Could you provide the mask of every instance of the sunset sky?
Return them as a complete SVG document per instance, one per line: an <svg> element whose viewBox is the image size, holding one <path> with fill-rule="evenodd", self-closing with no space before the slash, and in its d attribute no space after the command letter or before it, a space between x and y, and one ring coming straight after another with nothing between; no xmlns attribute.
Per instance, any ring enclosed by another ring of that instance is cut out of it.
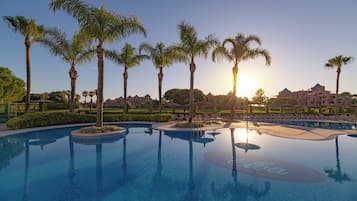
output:
<svg viewBox="0 0 357 201"><path fill-rule="evenodd" d="M108 9L124 15L134 15L140 18L146 29L148 34L146 38L140 35L134 35L105 47L109 49L121 49L124 43L128 42L136 47L143 42L155 43L161 41L168 45L179 42L177 24L183 20L194 26L201 39L210 33L216 35L221 41L228 37L233 37L239 32L246 34L255 34L262 39L262 47L268 50L272 57L272 63L270 67L265 67L265 61L261 58L241 63L239 67L237 92L239 96L246 96L250 98L258 88L262 88L268 96L273 96L286 87L291 90L307 89L318 83L325 85L327 90L335 92L336 70L324 70L324 64L330 58L340 54L357 57L357 0L297 0L293 1L279 0L250 0L152 0L148 1L138 0L91 0L86 2L98 6L104 4ZM31 51L32 92L44 92L69 89L68 65L56 57L50 55L48 50L39 44L33 44ZM54 12L49 9L50 0L12 0L0 2L0 12L2 16L8 15L12 16L21 15L34 19L40 24L53 27L57 27L71 36L78 28L77 21L62 11ZM197 58L197 70L195 74L195 88L201 89L204 93L225 94L232 90L232 63L224 62L214 63L209 55L208 59ZM25 79L25 55L24 38L18 33L14 33L2 19L0 25L0 66L9 67L15 75ZM149 60L138 66L129 70L128 89L128 95L141 95L150 94L153 98L157 98L157 71ZM105 61L105 86L104 94L105 98L115 98L123 95L123 66L119 66L109 61ZM187 64L179 63L164 70L163 91L173 88L189 88L189 68ZM95 90L97 82L97 69L96 58L92 62L77 67L79 75L77 89L79 94L84 90ZM357 60L342 68L340 87L340 92L348 91L357 94Z"/></svg>

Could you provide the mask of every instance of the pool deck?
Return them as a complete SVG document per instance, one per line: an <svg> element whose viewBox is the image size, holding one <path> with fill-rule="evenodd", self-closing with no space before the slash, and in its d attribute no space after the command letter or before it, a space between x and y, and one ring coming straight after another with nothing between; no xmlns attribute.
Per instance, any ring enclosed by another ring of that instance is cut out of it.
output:
<svg viewBox="0 0 357 201"><path fill-rule="evenodd" d="M230 123L228 122L217 124L212 124L206 125L202 128L190 129L182 129L173 127L176 122L171 122L163 124L159 124L155 125L156 129L173 131L176 130L178 131L183 130L189 131L191 130L198 131L202 131L215 130L223 128L247 128L250 130L254 130L259 133L263 133L278 137L293 139L306 140L328 140L333 139L336 135L356 134L357 130L338 130L317 128L313 128L294 126L269 123L245 121L235 122Z"/></svg>
<svg viewBox="0 0 357 201"><path fill-rule="evenodd" d="M0 132L3 131L4 131L8 130L6 126L6 124L0 123Z"/></svg>
<svg viewBox="0 0 357 201"><path fill-rule="evenodd" d="M188 128L184 129L180 128L175 128L174 126L177 122L174 121L165 123L141 122L122 122L125 123L147 123L152 124L152 128L167 131L208 131L215 130L223 128L247 128L250 130L254 130L259 133L263 133L278 137L293 139L306 140L328 140L333 139L336 135L356 134L357 130L338 130L317 128L313 128L294 126L277 124L269 123L245 121L235 122L223 122L207 124L206 123L204 127L192 129ZM94 124L74 124L66 125L35 128L15 130L7 130L5 124L0 124L0 137L21 133L33 131L44 130L54 128L61 128L79 126L86 126Z"/></svg>

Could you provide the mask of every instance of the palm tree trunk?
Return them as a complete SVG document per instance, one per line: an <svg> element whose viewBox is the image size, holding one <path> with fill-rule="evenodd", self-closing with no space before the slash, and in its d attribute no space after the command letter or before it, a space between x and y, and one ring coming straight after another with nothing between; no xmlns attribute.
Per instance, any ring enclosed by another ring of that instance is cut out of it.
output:
<svg viewBox="0 0 357 201"><path fill-rule="evenodd" d="M341 71L341 67L338 67L336 73L337 71L336 85L336 98L338 96L339 90L339 80Z"/></svg>
<svg viewBox="0 0 357 201"><path fill-rule="evenodd" d="M233 120L235 112L236 102L236 90L238 69L238 65L236 63L232 69L233 77L233 85L232 102L231 115L231 119Z"/></svg>
<svg viewBox="0 0 357 201"><path fill-rule="evenodd" d="M30 54L31 42L29 37L27 37L25 38L26 54L26 95L25 108L25 112L29 112L30 106L30 99L31 83L31 79L30 62Z"/></svg>
<svg viewBox="0 0 357 201"><path fill-rule="evenodd" d="M90 110L91 112L93 102L92 99L92 95L90 98Z"/></svg>
<svg viewBox="0 0 357 201"><path fill-rule="evenodd" d="M103 98L104 78L104 48L102 47L103 43L99 41L99 45L97 47L98 68L98 79L97 92L96 111L97 109L96 118L96 127L102 127L103 125Z"/></svg>
<svg viewBox="0 0 357 201"><path fill-rule="evenodd" d="M194 102L194 74L196 67L196 65L195 65L193 57L192 56L190 67L190 89L189 106L189 123L192 123L193 116Z"/></svg>
<svg viewBox="0 0 357 201"><path fill-rule="evenodd" d="M158 74L158 82L159 98L159 111L161 115L162 112L162 88L163 72L163 67L160 67L160 70Z"/></svg>
<svg viewBox="0 0 357 201"><path fill-rule="evenodd" d="M71 90L70 103L69 112L74 112L75 105L76 85L76 79L78 78L78 74L75 68L75 64L73 62L72 64L69 72L69 76L71 80Z"/></svg>
<svg viewBox="0 0 357 201"><path fill-rule="evenodd" d="M338 102L339 100L339 82L341 70L341 67L339 66L338 65L337 69L336 73L337 71L336 86L336 96L335 105L339 107L335 110L336 115L339 111L340 109L340 107Z"/></svg>
<svg viewBox="0 0 357 201"><path fill-rule="evenodd" d="M128 72L128 67L125 65L123 76L124 84L124 113L125 115L128 111L127 100L127 88Z"/></svg>
<svg viewBox="0 0 357 201"><path fill-rule="evenodd" d="M84 105L86 105L86 97L88 96L84 96L85 100L84 101Z"/></svg>

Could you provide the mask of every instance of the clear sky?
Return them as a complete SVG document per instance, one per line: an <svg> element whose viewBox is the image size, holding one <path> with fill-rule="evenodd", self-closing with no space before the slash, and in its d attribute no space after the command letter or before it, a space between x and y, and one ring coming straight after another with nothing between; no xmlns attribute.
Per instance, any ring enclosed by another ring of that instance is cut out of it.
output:
<svg viewBox="0 0 357 201"><path fill-rule="evenodd" d="M268 50L272 57L272 63L270 67L266 67L262 58L241 63L239 67L237 92L239 96L251 97L258 88L262 88L268 96L274 96L285 87L291 90L307 89L318 83L325 85L327 90L335 91L336 70L327 70L323 67L328 59L340 54L357 57L357 0L252 0L248 1L244 0L86 0L85 2L98 6L104 4L108 9L124 15L134 15L140 18L147 30L148 38L138 35L131 36L106 47L121 50L123 43L128 42L137 47L141 42L148 42L153 44L159 41L169 44L177 43L179 39L177 25L180 21L184 20L193 25L201 38L209 34L214 34L221 40L228 37L233 37L239 32L246 34L254 34L262 38L262 47ZM50 55L47 49L38 44L33 44L31 51L32 92L40 92L69 89L68 65L56 57ZM70 35L78 30L78 25L72 17L61 11L55 13L48 8L49 0L14 0L10 1L0 0L0 12L2 16L7 15L13 16L20 15L35 19L38 23L58 28ZM213 63L210 57L206 59L198 58L196 63L197 69L195 75L195 88L201 89L204 93L225 94L232 90L232 64L227 62ZM0 66L8 67L18 76L25 79L25 50L23 37L18 33L12 32L4 22L0 20ZM157 98L157 71L149 60L138 66L129 70L128 95L141 95L149 94L153 97ZM105 86L104 94L105 98L115 98L123 95L123 82L122 78L123 68L109 61L105 61ZM180 62L164 70L163 91L173 88L189 88L189 66ZM96 88L97 78L96 60L90 63L78 66L79 77L77 83L77 89L79 93L85 90L92 90ZM348 91L357 94L357 60L342 69L340 85L340 91Z"/></svg>

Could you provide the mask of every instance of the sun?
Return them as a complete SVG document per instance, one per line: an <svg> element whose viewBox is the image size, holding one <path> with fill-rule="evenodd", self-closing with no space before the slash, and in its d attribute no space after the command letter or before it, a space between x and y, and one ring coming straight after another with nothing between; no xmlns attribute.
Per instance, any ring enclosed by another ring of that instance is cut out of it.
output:
<svg viewBox="0 0 357 201"><path fill-rule="evenodd" d="M254 76L252 76L248 74L239 74L237 80L237 96L240 97L246 97L250 98L253 97L257 89L257 82Z"/></svg>

